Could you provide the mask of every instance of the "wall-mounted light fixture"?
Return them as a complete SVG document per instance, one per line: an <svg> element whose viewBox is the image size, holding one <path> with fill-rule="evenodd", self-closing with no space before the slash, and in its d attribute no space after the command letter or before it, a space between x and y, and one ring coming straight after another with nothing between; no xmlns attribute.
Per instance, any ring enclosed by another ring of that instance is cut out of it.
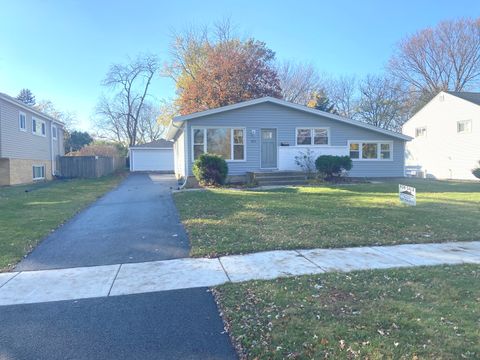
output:
<svg viewBox="0 0 480 360"><path fill-rule="evenodd" d="M256 129L251 129L251 135L254 136L256 135Z"/></svg>

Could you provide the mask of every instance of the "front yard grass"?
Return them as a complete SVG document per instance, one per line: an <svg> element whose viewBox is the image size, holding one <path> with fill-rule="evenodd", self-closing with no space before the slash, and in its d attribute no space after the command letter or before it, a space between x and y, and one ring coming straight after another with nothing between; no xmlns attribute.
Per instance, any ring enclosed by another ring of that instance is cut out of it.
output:
<svg viewBox="0 0 480 360"><path fill-rule="evenodd" d="M56 180L49 182L20 186L0 187L0 271L9 269L14 265L37 244L40 240L83 208L114 187L124 178L122 174L95 179Z"/></svg>
<svg viewBox="0 0 480 360"><path fill-rule="evenodd" d="M242 356L249 359L422 359L480 359L480 265L457 265L404 269L365 271L347 273L336 273L224 285L214 290L233 340Z"/></svg>
<svg viewBox="0 0 480 360"><path fill-rule="evenodd" d="M191 240L191 256L211 256L279 249L318 248L434 242L480 240L480 183L409 179L402 179L398 181L389 181L378 184L365 184L287 188L264 191L240 191L232 189L214 189L203 191L182 192L174 194L176 203ZM410 207L400 203L398 199L398 182L417 187L417 207Z"/></svg>

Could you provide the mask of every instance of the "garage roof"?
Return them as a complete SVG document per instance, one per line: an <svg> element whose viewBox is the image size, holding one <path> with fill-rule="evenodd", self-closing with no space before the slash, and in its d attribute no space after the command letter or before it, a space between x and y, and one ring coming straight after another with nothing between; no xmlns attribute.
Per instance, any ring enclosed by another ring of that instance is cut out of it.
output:
<svg viewBox="0 0 480 360"><path fill-rule="evenodd" d="M164 139L160 139L151 142L130 147L130 149L172 149L173 147L173 143L172 141L168 141Z"/></svg>

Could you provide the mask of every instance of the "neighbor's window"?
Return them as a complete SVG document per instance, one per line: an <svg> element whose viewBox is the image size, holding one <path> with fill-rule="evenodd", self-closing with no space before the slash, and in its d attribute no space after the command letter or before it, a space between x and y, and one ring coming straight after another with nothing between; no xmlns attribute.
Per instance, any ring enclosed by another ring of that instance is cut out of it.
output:
<svg viewBox="0 0 480 360"><path fill-rule="evenodd" d="M19 126L20 130L25 131L26 131L26 114L22 112L19 112Z"/></svg>
<svg viewBox="0 0 480 360"><path fill-rule="evenodd" d="M415 137L422 137L426 136L427 129L425 128L427 127L419 127L415 129Z"/></svg>
<svg viewBox="0 0 480 360"><path fill-rule="evenodd" d="M471 120L465 120L463 121L458 121L457 124L457 133L466 133L471 132Z"/></svg>
<svg viewBox="0 0 480 360"><path fill-rule="evenodd" d="M33 180L37 180L44 179L45 177L45 166L43 165L41 166L33 166Z"/></svg>
<svg viewBox="0 0 480 360"><path fill-rule="evenodd" d="M349 150L350 158L354 160L392 160L392 142L383 142L361 141L358 142L354 141L349 143Z"/></svg>
<svg viewBox="0 0 480 360"><path fill-rule="evenodd" d="M240 128L193 128L193 151L194 159L197 159L200 154L207 153L218 155L227 160L245 160L245 130Z"/></svg>
<svg viewBox="0 0 480 360"><path fill-rule="evenodd" d="M46 125L45 121L37 119L32 117L32 133L36 135L42 136L46 136Z"/></svg>
<svg viewBox="0 0 480 360"><path fill-rule="evenodd" d="M296 141L297 145L307 145L311 146L320 145L329 145L328 128L297 128L296 131Z"/></svg>
<svg viewBox="0 0 480 360"><path fill-rule="evenodd" d="M58 135L57 131L57 127L56 126L52 126L52 136L53 140L57 140Z"/></svg>

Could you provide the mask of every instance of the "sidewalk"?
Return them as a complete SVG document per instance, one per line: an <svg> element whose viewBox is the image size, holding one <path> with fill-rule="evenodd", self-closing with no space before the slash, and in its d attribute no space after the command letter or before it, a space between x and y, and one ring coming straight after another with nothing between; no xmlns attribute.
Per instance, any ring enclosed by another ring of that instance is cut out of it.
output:
<svg viewBox="0 0 480 360"><path fill-rule="evenodd" d="M261 279L272 279L280 277L329 272L439 265L443 264L480 263L480 241L474 242L457 242L437 244L421 244L333 249L290 250L272 251L241 255L235 255L209 259L205 258L185 258L172 260L47 270L0 273L0 305L11 305L135 294L181 289L216 286L228 282L238 282Z"/></svg>

